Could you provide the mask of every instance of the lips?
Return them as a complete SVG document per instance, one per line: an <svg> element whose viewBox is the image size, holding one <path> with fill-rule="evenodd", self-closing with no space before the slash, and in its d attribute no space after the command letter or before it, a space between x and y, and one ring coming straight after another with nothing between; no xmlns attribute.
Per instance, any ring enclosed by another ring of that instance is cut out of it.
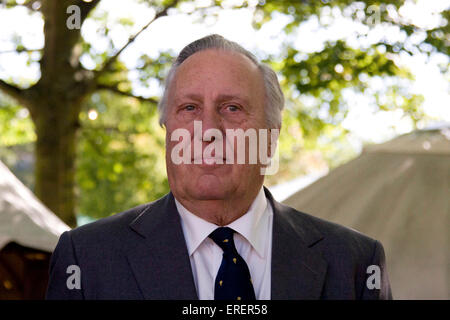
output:
<svg viewBox="0 0 450 320"><path fill-rule="evenodd" d="M205 157L204 157L202 158L195 158L191 159L192 163L191 161L192 164L202 165L206 164L207 165L212 165L216 164L218 165L225 164L226 162L226 158Z"/></svg>

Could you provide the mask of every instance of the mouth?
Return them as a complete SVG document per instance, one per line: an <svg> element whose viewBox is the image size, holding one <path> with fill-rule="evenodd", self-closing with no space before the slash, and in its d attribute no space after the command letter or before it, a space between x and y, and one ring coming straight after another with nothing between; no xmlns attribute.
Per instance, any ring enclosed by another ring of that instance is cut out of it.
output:
<svg viewBox="0 0 450 320"><path fill-rule="evenodd" d="M221 158L211 157L202 157L204 158L198 157L200 158L191 158L191 163L195 165L206 166L215 166L222 165L226 164L226 159L225 157Z"/></svg>

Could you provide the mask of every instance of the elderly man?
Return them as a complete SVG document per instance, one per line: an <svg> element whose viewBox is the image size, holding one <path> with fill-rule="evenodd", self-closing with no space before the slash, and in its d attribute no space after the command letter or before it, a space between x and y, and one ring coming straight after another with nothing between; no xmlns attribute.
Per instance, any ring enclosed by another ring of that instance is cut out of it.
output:
<svg viewBox="0 0 450 320"><path fill-rule="evenodd" d="M160 103L160 123L166 127L166 161L168 178L171 192L161 199L72 230L63 234L52 257L47 298L54 299L205 299L228 300L284 299L391 299L391 291L385 267L384 251L380 243L357 232L294 210L275 201L269 191L263 187L264 175L260 173L269 164L263 161L251 162L252 153L272 157L274 145L259 143L281 127L281 113L284 101L275 73L240 46L216 34L194 41L183 49L169 72L163 97ZM244 154L244 161L237 161L239 149L234 147L240 135L231 133L249 133L252 129L262 134L244 136L249 142Z"/></svg>

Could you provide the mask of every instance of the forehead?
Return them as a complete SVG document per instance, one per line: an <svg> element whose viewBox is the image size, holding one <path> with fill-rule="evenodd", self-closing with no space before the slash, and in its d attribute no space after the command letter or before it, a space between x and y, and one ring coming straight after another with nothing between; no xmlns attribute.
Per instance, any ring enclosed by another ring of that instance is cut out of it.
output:
<svg viewBox="0 0 450 320"><path fill-rule="evenodd" d="M208 49L195 53L183 62L178 68L171 85L171 95L178 97L183 95L196 94L242 95L254 100L255 95L260 96L264 88L262 76L258 67L247 57L240 53L228 51L212 49Z"/></svg>

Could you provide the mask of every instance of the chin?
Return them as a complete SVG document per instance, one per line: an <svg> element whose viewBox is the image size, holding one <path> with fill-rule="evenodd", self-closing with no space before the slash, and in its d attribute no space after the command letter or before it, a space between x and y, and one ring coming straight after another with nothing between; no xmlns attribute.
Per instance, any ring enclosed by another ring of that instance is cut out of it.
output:
<svg viewBox="0 0 450 320"><path fill-rule="evenodd" d="M195 195L194 195L197 200L222 200L225 198L223 192L213 192L209 191L207 192L196 192Z"/></svg>
<svg viewBox="0 0 450 320"><path fill-rule="evenodd" d="M194 189L190 191L198 200L213 200L224 199L227 193L226 183L214 176L203 176L198 179Z"/></svg>

